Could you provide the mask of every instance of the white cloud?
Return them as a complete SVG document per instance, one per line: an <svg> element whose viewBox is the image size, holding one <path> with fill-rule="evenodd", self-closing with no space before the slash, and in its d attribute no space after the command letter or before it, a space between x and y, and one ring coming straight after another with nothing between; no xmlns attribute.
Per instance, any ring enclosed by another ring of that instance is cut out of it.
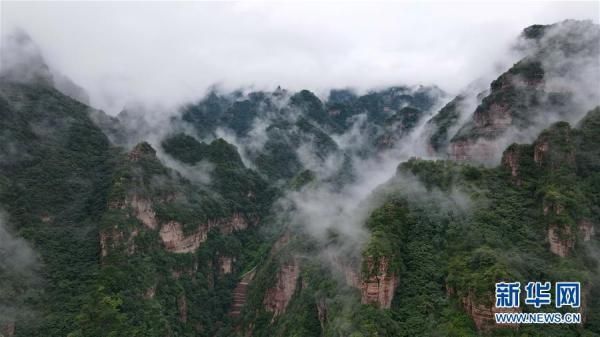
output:
<svg viewBox="0 0 600 337"><path fill-rule="evenodd" d="M295 90L305 88L320 91L333 87L351 86L360 89L395 84L436 84L449 91L457 91L479 76L498 73L514 59L506 52L523 27L536 23L548 24L568 18L598 20L599 6L597 2L582 3L542 2L520 3L424 3L288 2L284 3L130 2L2 2L1 6L1 26L4 31L16 26L24 28L40 46L50 64L88 90L93 105L117 113L127 102L140 101L146 104L168 106L200 97L208 86L217 83L228 89L244 86L273 89L278 85Z"/></svg>

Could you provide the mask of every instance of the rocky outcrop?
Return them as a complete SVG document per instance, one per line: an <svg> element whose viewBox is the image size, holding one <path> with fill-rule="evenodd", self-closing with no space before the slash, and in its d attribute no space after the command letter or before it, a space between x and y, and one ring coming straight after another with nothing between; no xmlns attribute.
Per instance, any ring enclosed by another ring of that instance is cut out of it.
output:
<svg viewBox="0 0 600 337"><path fill-rule="evenodd" d="M570 226L566 225L560 225L552 224L548 226L547 235L547 239L549 243L551 252L559 256L564 257L568 255L572 250L574 248L575 242Z"/></svg>
<svg viewBox="0 0 600 337"><path fill-rule="evenodd" d="M177 306L179 314L179 319L182 323L186 323L187 321L188 308L187 307L187 301L185 295L181 294L177 299Z"/></svg>
<svg viewBox="0 0 600 337"><path fill-rule="evenodd" d="M247 219L245 216L240 213L233 213L231 217L213 220L209 220L207 223L208 228L218 228L222 234L230 234L238 231L247 229L250 224L256 224L259 220L256 218L251 218Z"/></svg>
<svg viewBox="0 0 600 337"><path fill-rule="evenodd" d="M541 164L545 154L548 150L549 149L549 145L547 141L538 141L534 146L534 162Z"/></svg>
<svg viewBox="0 0 600 337"><path fill-rule="evenodd" d="M135 194L126 200L126 204L130 206L133 210L137 219L141 222L147 227L151 229L156 229L158 225L158 222L156 218L156 214L152 207L152 203L149 199L143 198Z"/></svg>
<svg viewBox="0 0 600 337"><path fill-rule="evenodd" d="M389 259L385 257L380 258L376 263L372 258L368 258L364 263L366 269L363 273L362 278L358 270L359 268L343 258L334 257L331 259L334 268L341 272L347 285L361 290L361 302L364 304L374 304L381 308L390 308L395 291L399 283L398 276L390 272L389 263Z"/></svg>
<svg viewBox="0 0 600 337"><path fill-rule="evenodd" d="M575 235L569 224L552 222L547 226L547 239L551 252L562 257L568 256L575 246ZM552 201L545 201L543 209L543 214L551 219L555 216L560 216L565 209L563 205L558 202Z"/></svg>
<svg viewBox="0 0 600 337"><path fill-rule="evenodd" d="M230 218L211 220L204 224L198 225L194 231L188 234L184 233L182 224L175 221L171 221L161 226L159 234L164 246L168 251L176 253L189 253L195 251L207 238L208 232L213 228L218 228L222 234L230 234L234 232L246 229L249 224L245 217L238 213L234 213Z"/></svg>
<svg viewBox="0 0 600 337"><path fill-rule="evenodd" d="M292 297L296 290L297 285L300 272L300 266L298 260L295 258L281 265L276 277L275 285L267 290L263 301L265 309L273 313L275 318L284 312Z"/></svg>
<svg viewBox="0 0 600 337"><path fill-rule="evenodd" d="M9 322L2 325L0 325L0 336L5 337L12 337L14 336L16 331L16 327L15 322Z"/></svg>
<svg viewBox="0 0 600 337"><path fill-rule="evenodd" d="M166 250L175 253L187 253L195 251L200 245L200 244L206 240L208 231L208 227L204 225L199 226L196 231L186 236L183 231L183 227L181 223L175 221L171 221L162 226L159 232L160 237Z"/></svg>
<svg viewBox="0 0 600 337"><path fill-rule="evenodd" d="M585 219L578 221L578 227L581 237L584 242L591 240L594 237L595 233L595 229L594 224L590 221L586 219Z"/></svg>
<svg viewBox="0 0 600 337"><path fill-rule="evenodd" d="M322 331L326 330L325 329L325 325L327 320L327 305L325 301L325 299L321 298L317 301L317 315Z"/></svg>
<svg viewBox="0 0 600 337"><path fill-rule="evenodd" d="M133 162L136 162L143 158L155 158L156 154L156 152L152 147L151 145L145 142L143 142L138 144L130 151L128 155L128 159Z"/></svg>
<svg viewBox="0 0 600 337"><path fill-rule="evenodd" d="M155 200L143 196L139 194L132 194L121 200L113 200L109 202L109 209L118 209L125 210L129 208L133 211L133 215L145 226L150 229L156 229L158 226L158 220L156 216L156 213L153 208L154 203L164 203L171 202L176 199L177 195L175 194L171 194L165 195L160 198L154 198Z"/></svg>
<svg viewBox="0 0 600 337"><path fill-rule="evenodd" d="M486 109L477 109L474 115L474 122L476 127L482 129L491 134L498 134L506 129L512 122L512 116L510 112L510 107L505 103L498 103L494 102Z"/></svg>
<svg viewBox="0 0 600 337"><path fill-rule="evenodd" d="M116 248L118 242L122 241L123 237L123 233L115 229L104 231L100 231L100 239L101 257L106 257L109 251Z"/></svg>
<svg viewBox="0 0 600 337"><path fill-rule="evenodd" d="M507 148L503 154L502 161L501 159L501 164L510 171L512 181L518 186L522 185L522 181L519 175L519 171L521 163L521 157L522 153L520 145L514 144Z"/></svg>
<svg viewBox="0 0 600 337"><path fill-rule="evenodd" d="M468 141L464 140L462 141L458 141L451 144L450 152L449 154L451 158L452 159L458 161L464 161L470 159L470 150L472 146Z"/></svg>
<svg viewBox="0 0 600 337"><path fill-rule="evenodd" d="M450 146L448 155L450 159L457 161L472 161L476 160L483 161L488 161L494 158L494 157L498 151L498 146L494 142L481 139L477 141L464 139L462 140L453 141Z"/></svg>
<svg viewBox="0 0 600 337"><path fill-rule="evenodd" d="M495 324L495 314L502 312L521 312L522 308L497 308L492 304L493 302L492 298L488 299L490 304L482 304L477 302L473 294L471 293L461 299L462 304L465 311L473 320L477 329L480 331L488 331L495 328L506 327L518 328L518 325L508 324L499 325Z"/></svg>
<svg viewBox="0 0 600 337"><path fill-rule="evenodd" d="M230 274L232 271L232 265L234 260L232 257L224 256L219 256L218 260L219 270L220 274L223 275Z"/></svg>
<svg viewBox="0 0 600 337"><path fill-rule="evenodd" d="M258 222L258 218L252 218L248 219L240 213L235 213L229 218L216 219L210 220L203 224L198 225L194 231L189 234L184 233L182 224L176 221L169 221L161 226L153 208L153 201L136 194L129 196L123 201L113 201L109 204L109 208L114 209L127 209L128 207L132 210L135 217L147 228L153 230L160 228L159 235L166 249L171 252L178 253L187 253L195 251L207 238L208 232L213 228L218 228L222 234L230 234L234 232L246 229L250 224L254 224ZM122 230L117 230L115 226L115 229L102 232L100 238L101 252L102 256L106 256L109 250L116 247L118 242L122 242L125 235ZM135 250L133 239L139 231L135 230L129 234L128 246L127 250L131 255ZM168 195L157 202L167 202L171 201L176 197L173 195Z"/></svg>
<svg viewBox="0 0 600 337"><path fill-rule="evenodd" d="M543 131L534 143L534 162L540 166L552 169L557 169L565 166L575 168L575 147L573 133L569 124L565 122L559 122L554 124L548 129Z"/></svg>
<svg viewBox="0 0 600 337"><path fill-rule="evenodd" d="M390 308L396 287L398 286L399 281L398 276L390 272L389 263L389 259L385 257L381 257L378 262L374 262L371 258L367 258L366 265L367 273L368 277L364 278L361 283L361 302L364 304L375 304L381 308Z"/></svg>
<svg viewBox="0 0 600 337"><path fill-rule="evenodd" d="M511 151L506 151L504 155L502 160L502 164L510 169L511 173L511 176L515 178L518 177L519 162L518 158L519 156L516 150L509 150Z"/></svg>
<svg viewBox="0 0 600 337"><path fill-rule="evenodd" d="M146 289L143 296L144 299L152 299L155 297L156 291L157 286L155 285L152 286Z"/></svg>

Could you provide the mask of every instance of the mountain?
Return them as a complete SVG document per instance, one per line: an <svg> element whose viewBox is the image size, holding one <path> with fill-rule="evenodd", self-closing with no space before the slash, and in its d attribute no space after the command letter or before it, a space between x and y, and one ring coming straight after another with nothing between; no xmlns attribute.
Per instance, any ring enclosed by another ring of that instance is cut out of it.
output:
<svg viewBox="0 0 600 337"><path fill-rule="evenodd" d="M536 25L526 28L521 35L518 46L524 57L493 82L489 89L472 97L458 96L447 105L428 123L433 131L430 140L432 148L436 151L446 153L455 160L498 160L502 148L514 141L523 142L532 140L540 131L556 121L563 120L574 122L582 118L585 113L596 106L599 99L598 92L595 87L600 69L600 64L597 57L600 50L600 28L594 23L569 20L555 24L546 26ZM474 111L461 111L475 105ZM463 121L459 117L464 115L470 116Z"/></svg>
<svg viewBox="0 0 600 337"><path fill-rule="evenodd" d="M451 100L438 87L389 87L360 94L350 89L333 89L325 99L306 89L295 93L285 90L223 93L216 90L157 121L140 106L128 106L115 118L89 106L59 82L29 39L19 37L15 55L26 52L26 62L4 63L0 82L0 336L598 336L600 333L600 237L600 99L589 84L597 83L599 26L588 22L569 21L524 29L517 45L524 57L483 90L466 90ZM494 325L494 283L501 281L538 281L579 281L582 285L582 325Z"/></svg>

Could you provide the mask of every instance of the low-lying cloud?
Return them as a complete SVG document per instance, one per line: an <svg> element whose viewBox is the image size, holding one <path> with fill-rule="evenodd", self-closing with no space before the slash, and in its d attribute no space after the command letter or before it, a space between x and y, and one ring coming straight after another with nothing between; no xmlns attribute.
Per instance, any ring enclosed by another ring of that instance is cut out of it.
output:
<svg viewBox="0 0 600 337"><path fill-rule="evenodd" d="M278 85L294 90L305 88L321 92L333 87L353 87L364 89L395 84L435 84L450 92L458 92L474 79L491 73L498 74L516 59L507 50L524 27L534 23L548 24L568 18L598 20L598 3L537 2L533 3L339 3L250 3L80 2L1 2L1 28L4 33L17 26L25 29L40 46L51 68L60 71L87 90L93 106L115 114L131 101L152 105L172 106L201 97L210 86L218 84L226 90L244 87L272 90Z"/></svg>
<svg viewBox="0 0 600 337"><path fill-rule="evenodd" d="M0 326L13 322L18 318L22 319L33 315L33 310L26 305L26 301L31 295L31 293L37 291L39 279L38 271L40 266L40 262L36 253L24 239L17 237L10 232L7 227L4 213L0 210Z"/></svg>

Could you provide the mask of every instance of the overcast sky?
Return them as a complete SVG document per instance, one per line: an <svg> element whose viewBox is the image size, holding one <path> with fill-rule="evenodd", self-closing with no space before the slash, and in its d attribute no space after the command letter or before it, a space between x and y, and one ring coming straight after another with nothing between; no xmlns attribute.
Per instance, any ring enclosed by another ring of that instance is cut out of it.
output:
<svg viewBox="0 0 600 337"><path fill-rule="evenodd" d="M398 84L435 84L452 94L478 78L500 73L516 58L507 52L522 28L535 23L546 24L569 18L599 20L599 2L451 3L330 2L326 3L190 2L178 3L156 2L51 2L34 3L2 1L0 12L2 34L17 26L26 30L39 45L50 66L65 74L87 90L94 106L115 114L129 101L170 106L200 97L210 85L217 84L226 89L252 86L258 89L274 89L277 85L294 90L305 88L322 93L333 87L352 87L363 89Z"/></svg>

